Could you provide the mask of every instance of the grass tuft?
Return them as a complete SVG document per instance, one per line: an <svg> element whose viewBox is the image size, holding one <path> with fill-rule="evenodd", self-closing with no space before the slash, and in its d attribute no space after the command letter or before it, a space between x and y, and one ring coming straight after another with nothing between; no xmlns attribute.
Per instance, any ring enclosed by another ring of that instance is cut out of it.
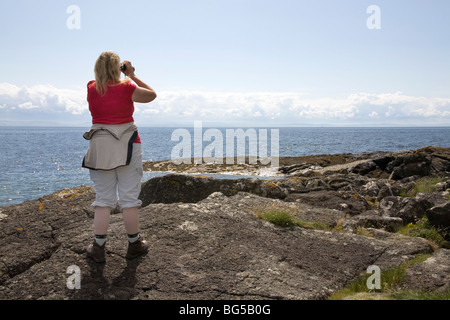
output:
<svg viewBox="0 0 450 320"><path fill-rule="evenodd" d="M408 191L402 191L400 192L400 196L407 197L414 197L419 193L430 193L434 191L435 191L432 187L441 182L447 181L445 179L441 178L437 178L423 177L425 178L420 178L415 181L415 185L414 188Z"/></svg>
<svg viewBox="0 0 450 320"><path fill-rule="evenodd" d="M402 228L396 232L402 234L409 236L420 237L429 240L437 244L438 246L447 248L449 245L448 241L445 240L435 227L430 224L427 217L425 216L416 223L410 223Z"/></svg>
<svg viewBox="0 0 450 320"><path fill-rule="evenodd" d="M327 230L328 229L326 225L322 223L318 222L310 222L304 221L295 217L288 212L275 210L266 211L259 214L258 212L257 216L262 219L270 222L278 226L283 227L299 227L311 229Z"/></svg>
<svg viewBox="0 0 450 320"><path fill-rule="evenodd" d="M429 258L431 254L421 254L416 256L416 258L408 261L397 267L385 270L381 270L381 289L368 289L367 280L372 274L365 274L352 281L349 285L330 296L329 300L359 299L368 300L374 299L375 300L381 299L386 300L408 300L414 297L417 299L430 300L447 300L450 294L448 291L441 293L436 293L421 291L409 291L401 290L400 288L405 278L408 267L414 264L422 262Z"/></svg>

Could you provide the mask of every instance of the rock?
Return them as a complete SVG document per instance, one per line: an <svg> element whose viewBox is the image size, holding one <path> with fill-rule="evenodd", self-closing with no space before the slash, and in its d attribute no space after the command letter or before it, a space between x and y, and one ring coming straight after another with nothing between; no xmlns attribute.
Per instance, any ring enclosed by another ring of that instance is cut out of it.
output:
<svg viewBox="0 0 450 320"><path fill-rule="evenodd" d="M411 223L415 223L422 218L430 207L430 202L425 199L410 198L406 197L393 196L389 196L382 199L379 206L381 211L384 216L394 217L398 217L402 219L405 224Z"/></svg>
<svg viewBox="0 0 450 320"><path fill-rule="evenodd" d="M369 181L368 183L363 185L360 190L360 192L362 195L366 195L372 197L377 197L380 191L380 186L378 182L376 181Z"/></svg>
<svg viewBox="0 0 450 320"><path fill-rule="evenodd" d="M435 206L431 208L426 211L426 215L431 225L441 232L446 240L450 240L450 234L449 236L450 226L450 200L446 203Z"/></svg>
<svg viewBox="0 0 450 320"><path fill-rule="evenodd" d="M308 193L292 193L287 196L284 200L286 201L304 203L316 206L317 207L340 210L352 215L360 214L365 211L370 207L364 198L360 197L355 193L353 194L347 193L343 193L336 191L312 191Z"/></svg>
<svg viewBox="0 0 450 320"><path fill-rule="evenodd" d="M378 157L372 160L380 169L385 170L386 170L386 167L396 158L392 155L384 155L386 156Z"/></svg>
<svg viewBox="0 0 450 320"><path fill-rule="evenodd" d="M66 200L51 195L16 206L6 207L0 231L2 240L8 234L8 241L0 247L2 272L0 287L0 299L100 299L104 300L217 299L324 299L374 264L386 268L413 258L418 252L428 253L432 248L419 238L401 237L372 238L358 235L298 228L281 228L259 218L251 209L260 206L270 207L281 203L279 199L272 199L241 192L229 197L217 191L197 203L153 203L139 210L142 236L150 242L150 254L136 260L126 261L126 237L120 215L112 215L108 237L106 264L97 264L85 258L84 248L92 239L92 219L84 213L85 206L90 204L94 195L91 190ZM80 289L70 289L67 285L70 276L69 267L79 268L81 278ZM23 230L17 230L19 224Z"/></svg>
<svg viewBox="0 0 450 320"><path fill-rule="evenodd" d="M257 179L240 179L236 180L226 179L215 179L205 176L196 176L180 174L171 174L151 179L143 184L139 198L143 201L142 206L146 206L151 203L173 203L179 202L192 203L197 202L206 198L211 194L219 191L228 196L235 194L239 191L243 191L257 193L261 193L261 181Z"/></svg>
<svg viewBox="0 0 450 320"><path fill-rule="evenodd" d="M445 197L443 192L433 192L429 193L418 193L416 197L415 198L420 201L425 201L429 203L430 208L434 206L443 205L449 202L449 199Z"/></svg>
<svg viewBox="0 0 450 320"><path fill-rule="evenodd" d="M298 164L297 164L281 167L277 170L280 172L284 174L291 174L299 170L303 170L310 167L309 166L307 163L300 163Z"/></svg>
<svg viewBox="0 0 450 320"><path fill-rule="evenodd" d="M409 290L421 290L429 292L442 293L450 289L450 250L446 249L440 249L422 263L415 264L408 269L406 273L404 286Z"/></svg>
<svg viewBox="0 0 450 320"><path fill-rule="evenodd" d="M430 166L432 161L432 157L425 153L418 151L412 151L414 152L409 152L399 155L392 161L386 166L385 170L391 173L390 179L398 180L406 178L415 175L422 176L420 177L429 175L431 170Z"/></svg>
<svg viewBox="0 0 450 320"><path fill-rule="evenodd" d="M377 201L379 201L379 202L386 197L391 196L397 196L400 194L400 190L397 185L388 183L384 183L380 188L378 193L376 197Z"/></svg>
<svg viewBox="0 0 450 320"><path fill-rule="evenodd" d="M270 180L262 180L254 178L232 179L214 179L207 176L176 174L171 174L151 179L142 185L141 193L139 197L142 201L142 207L152 203L172 203L177 202L194 203L206 198L211 194L215 192L221 192L227 196L235 195L238 192L243 191L271 198L283 199L289 194L288 190L284 187L282 183L275 183Z"/></svg>
<svg viewBox="0 0 450 320"><path fill-rule="evenodd" d="M374 215L363 214L355 216L349 219L344 220L342 225L347 232L355 232L358 227L383 229L389 232L395 232L399 230L403 225L403 220L398 217L393 217Z"/></svg>
<svg viewBox="0 0 450 320"><path fill-rule="evenodd" d="M364 175L376 169L377 167L376 163L373 161L368 161L357 164L353 167L349 168L348 171L354 173Z"/></svg>
<svg viewBox="0 0 450 320"><path fill-rule="evenodd" d="M432 254L433 250L430 243L426 240L421 238L414 238L397 233L393 233L382 229L367 228L370 237L379 241L383 241L388 246L381 256L377 260L376 265L383 269L387 269L399 266L405 262L412 258L416 258L418 254ZM416 254L412 254L413 250L418 250Z"/></svg>

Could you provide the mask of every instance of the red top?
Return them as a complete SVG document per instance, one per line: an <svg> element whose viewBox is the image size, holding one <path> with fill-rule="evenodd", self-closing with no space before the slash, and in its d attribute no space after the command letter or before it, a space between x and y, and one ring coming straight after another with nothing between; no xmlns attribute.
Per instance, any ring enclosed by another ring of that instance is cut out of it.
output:
<svg viewBox="0 0 450 320"><path fill-rule="evenodd" d="M92 117L92 124L121 124L133 122L134 104L132 99L132 95L136 87L137 86L129 81L116 85L109 85L106 93L103 97L97 92L96 87L95 80L91 80L87 86L87 99ZM138 134L135 143L142 143Z"/></svg>

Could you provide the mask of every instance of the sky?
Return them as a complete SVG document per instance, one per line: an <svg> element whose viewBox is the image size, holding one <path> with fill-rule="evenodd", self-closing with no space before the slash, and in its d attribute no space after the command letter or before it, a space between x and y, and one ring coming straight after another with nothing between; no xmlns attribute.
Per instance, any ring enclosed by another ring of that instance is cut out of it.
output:
<svg viewBox="0 0 450 320"><path fill-rule="evenodd" d="M33 1L0 1L0 30L2 42L0 53L0 125L47 126L90 126L91 119L86 98L86 83L94 78L94 63L102 51L111 50L119 54L122 60L130 60L136 68L136 75L155 89L159 97L150 104L136 104L134 118L138 126L193 126L194 121L202 121L204 126L280 127L289 126L450 126L450 1L444 0L209 0L121 1L47 0Z"/></svg>

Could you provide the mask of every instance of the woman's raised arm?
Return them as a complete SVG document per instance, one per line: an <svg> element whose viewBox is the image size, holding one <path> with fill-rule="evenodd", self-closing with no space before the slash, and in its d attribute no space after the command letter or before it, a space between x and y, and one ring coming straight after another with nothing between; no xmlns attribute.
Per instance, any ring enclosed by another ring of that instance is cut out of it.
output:
<svg viewBox="0 0 450 320"><path fill-rule="evenodd" d="M148 103L156 99L157 96L155 91L150 86L145 83L134 74L134 68L129 61L124 61L123 64L126 68L122 72L136 83L137 87L133 93L132 98L133 102L144 103Z"/></svg>

